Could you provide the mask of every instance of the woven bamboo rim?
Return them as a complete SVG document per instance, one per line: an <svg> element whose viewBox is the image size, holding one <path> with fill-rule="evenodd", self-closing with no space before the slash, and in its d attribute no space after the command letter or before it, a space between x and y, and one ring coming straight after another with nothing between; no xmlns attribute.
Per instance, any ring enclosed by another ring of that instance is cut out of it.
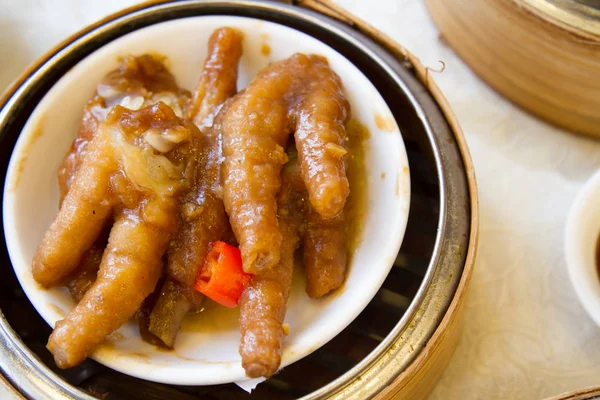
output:
<svg viewBox="0 0 600 400"><path fill-rule="evenodd" d="M478 75L497 91L528 111L554 124L578 133L600 137L600 11L580 5L570 0L500 0L478 1L446 0L426 0L426 4L432 17L446 40L469 66Z"/></svg>
<svg viewBox="0 0 600 400"><path fill-rule="evenodd" d="M596 398L600 398L600 386L590 387L591 388L582 389L572 392L566 393L546 399L547 400L591 400Z"/></svg>

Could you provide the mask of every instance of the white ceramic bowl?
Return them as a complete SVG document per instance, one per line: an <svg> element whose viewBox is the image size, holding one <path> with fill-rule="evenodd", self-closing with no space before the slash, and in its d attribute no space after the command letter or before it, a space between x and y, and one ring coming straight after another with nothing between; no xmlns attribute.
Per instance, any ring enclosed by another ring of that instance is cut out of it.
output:
<svg viewBox="0 0 600 400"><path fill-rule="evenodd" d="M596 248L600 234L600 169L589 180L577 196L571 208L568 218L565 239L565 247L566 259L570 278L578 298L592 319L600 326L600 279L596 263Z"/></svg>
<svg viewBox="0 0 600 400"><path fill-rule="evenodd" d="M54 85L31 115L17 143L9 166L4 195L4 229L11 260L17 276L28 297L41 315L52 326L75 305L64 288L43 289L32 279L31 262L36 248L57 212L58 194L56 170L76 134L82 108L94 92L97 82L118 64L117 58L124 55L157 52L167 56L170 68L181 86L190 89L196 84L207 50L207 40L213 29L224 25L237 27L245 32L244 51L240 68L239 87L244 88L255 74L269 62L287 57L296 52L315 53L326 56L332 67L342 78L355 116L371 131L367 143L368 203L361 244L354 254L345 286L337 294L322 300L312 300L305 295L303 277L297 273L286 318L291 333L286 337L282 363L283 367L313 352L343 330L368 304L386 278L401 244L407 221L410 196L410 186L407 159L402 139L388 107L373 85L359 70L338 52L310 36L279 24L241 17L211 16L189 18L162 23L130 33L101 48L80 62ZM228 310L209 304L205 313L188 316L172 352L160 351L140 339L136 325L129 321L91 355L96 360L118 371L144 379L173 384L200 385L227 383L245 379L238 350L240 337L237 321L237 310ZM265 42L272 49L269 56L263 55L260 50ZM376 117L389 121L380 129L375 121Z"/></svg>

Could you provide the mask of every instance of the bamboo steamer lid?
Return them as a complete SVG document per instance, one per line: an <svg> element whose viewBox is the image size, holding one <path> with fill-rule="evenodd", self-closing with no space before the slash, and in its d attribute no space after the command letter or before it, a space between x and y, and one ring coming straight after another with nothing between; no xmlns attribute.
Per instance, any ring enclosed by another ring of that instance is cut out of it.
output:
<svg viewBox="0 0 600 400"><path fill-rule="evenodd" d="M578 133L600 137L600 2L593 0L499 0L477 1L449 0L426 0L426 5L434 21L447 41L476 74L504 96L530 112L554 124Z"/></svg>

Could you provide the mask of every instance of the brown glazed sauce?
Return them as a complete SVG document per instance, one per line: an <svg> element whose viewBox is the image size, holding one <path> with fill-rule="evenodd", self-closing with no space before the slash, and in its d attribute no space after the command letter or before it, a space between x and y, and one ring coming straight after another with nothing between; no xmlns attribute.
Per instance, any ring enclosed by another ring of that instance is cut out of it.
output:
<svg viewBox="0 0 600 400"><path fill-rule="evenodd" d="M367 193L367 183L365 163L366 151L366 142L370 135L368 128L359 121L353 118L348 123L346 127L346 144L350 152L346 172L350 186L350 193L346 205L347 215L346 219L347 223L346 227L347 231L349 258L348 263L351 263L352 254L362 241L362 228L368 200Z"/></svg>
<svg viewBox="0 0 600 400"><path fill-rule="evenodd" d="M265 43L264 42L261 46L261 53L265 56L269 56L271 53L271 49L269 45Z"/></svg>

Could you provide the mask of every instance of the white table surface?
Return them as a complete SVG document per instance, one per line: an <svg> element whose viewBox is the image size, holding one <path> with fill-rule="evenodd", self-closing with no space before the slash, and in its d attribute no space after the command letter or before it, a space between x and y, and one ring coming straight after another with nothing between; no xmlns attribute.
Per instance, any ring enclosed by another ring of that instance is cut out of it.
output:
<svg viewBox="0 0 600 400"><path fill-rule="evenodd" d="M444 92L461 123L473 156L478 181L481 215L479 254L466 307L465 329L456 353L431 398L436 400L503 399L537 399L600 383L600 332L578 303L567 275L563 250L563 238L566 215L574 197L583 184L600 166L600 142L576 136L548 125L521 111L498 95L477 78L443 42L420 0L338 0L341 4L391 36L421 58L424 64L438 70L438 59L446 63L445 72L432 75ZM84 26L137 1L129 0L0 0L0 91L4 90L30 63L56 43ZM0 390L0 399L10 396Z"/></svg>

